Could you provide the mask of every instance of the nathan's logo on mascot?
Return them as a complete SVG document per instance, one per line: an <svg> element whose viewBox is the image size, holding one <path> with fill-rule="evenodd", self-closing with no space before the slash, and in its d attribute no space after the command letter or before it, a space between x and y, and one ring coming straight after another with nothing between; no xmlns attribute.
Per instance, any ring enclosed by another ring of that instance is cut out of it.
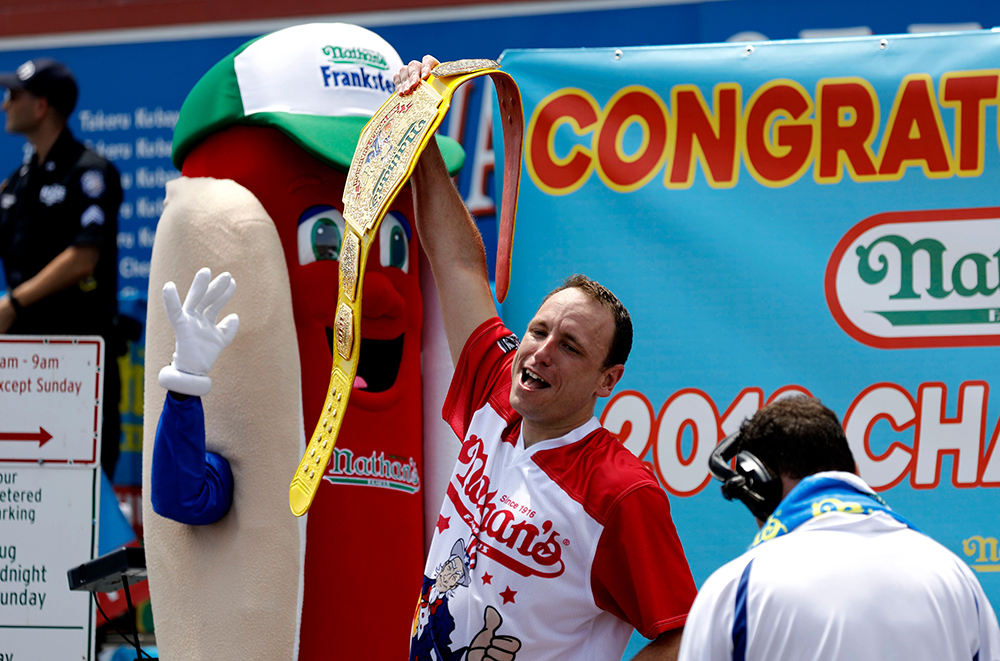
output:
<svg viewBox="0 0 1000 661"><path fill-rule="evenodd" d="M352 64L369 66L383 71L387 70L389 66L384 56L379 52L374 50L357 47L349 48L338 46L327 45L322 48L323 54L328 56L331 62L339 64Z"/></svg>
<svg viewBox="0 0 1000 661"><path fill-rule="evenodd" d="M1000 208L982 208L886 213L869 217L851 229L838 243L827 265L825 287L828 306L841 328L860 343L880 348L983 346L1000 345Z"/></svg>
<svg viewBox="0 0 1000 661"><path fill-rule="evenodd" d="M998 555L998 541L996 537L984 537L980 535L975 535L962 541L963 553L971 559L971 567L978 572L1000 572L1000 555Z"/></svg>
<svg viewBox="0 0 1000 661"><path fill-rule="evenodd" d="M360 88L378 91L390 96L396 89L388 70L390 66L384 55L378 51L359 47L348 48L340 46L327 45L322 48L322 53L328 57L330 63L336 65L347 65L348 69L336 66L324 65L319 66L325 88Z"/></svg>
<svg viewBox="0 0 1000 661"><path fill-rule="evenodd" d="M458 460L461 466L449 485L447 494L459 514L472 531L472 540L468 550L470 554L480 552L522 576L557 577L563 573L565 564L561 557L562 547L570 544L569 540L562 537L554 528L551 520L535 521L536 512L515 502L505 494L498 497L498 490L492 489L489 477L484 474L488 457L485 453L483 440L471 434L461 447Z"/></svg>
<svg viewBox="0 0 1000 661"><path fill-rule="evenodd" d="M386 456L384 452L373 451L370 456L356 456L352 450L336 446L328 469L324 479L334 484L376 487L398 490L413 494L419 491L421 482L417 465L413 457L405 459L391 455Z"/></svg>

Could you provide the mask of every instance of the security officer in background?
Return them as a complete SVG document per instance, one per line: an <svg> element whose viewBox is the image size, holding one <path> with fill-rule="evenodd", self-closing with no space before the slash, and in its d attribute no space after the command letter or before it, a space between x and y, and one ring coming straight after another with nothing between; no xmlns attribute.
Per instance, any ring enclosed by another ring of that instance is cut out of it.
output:
<svg viewBox="0 0 1000 661"><path fill-rule="evenodd" d="M119 343L114 332L116 315L117 213L123 198L119 175L114 166L76 140L66 125L78 99L78 88L72 73L64 64L44 57L25 62L16 72L0 73L0 86L6 88L2 109L6 114L6 132L23 134L34 148L34 154L0 186L0 250L9 292L0 299L0 334L99 335L105 338L104 419L102 430L102 467L112 477L119 450L119 414L120 384L116 357Z"/></svg>

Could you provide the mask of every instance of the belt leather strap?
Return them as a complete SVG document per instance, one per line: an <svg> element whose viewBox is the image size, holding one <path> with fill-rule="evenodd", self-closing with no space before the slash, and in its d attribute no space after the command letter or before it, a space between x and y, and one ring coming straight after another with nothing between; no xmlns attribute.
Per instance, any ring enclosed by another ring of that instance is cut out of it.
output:
<svg viewBox="0 0 1000 661"><path fill-rule="evenodd" d="M522 152L523 114L520 92L510 75L498 69L499 63L492 60L461 60L440 64L432 70L431 77L406 97L395 92L372 118L363 130L348 173L343 199L346 226L340 254L340 278L334 333L333 362L330 384L318 423L290 485L289 502L293 513L300 517L308 511L330 460L352 390L358 366L364 273L371 244L376 240L379 226L393 201L415 169L418 158L447 113L454 91L467 80L487 75L492 78L497 91L504 138L504 181L499 228L496 280L497 299L503 302L509 285L512 241Z"/></svg>

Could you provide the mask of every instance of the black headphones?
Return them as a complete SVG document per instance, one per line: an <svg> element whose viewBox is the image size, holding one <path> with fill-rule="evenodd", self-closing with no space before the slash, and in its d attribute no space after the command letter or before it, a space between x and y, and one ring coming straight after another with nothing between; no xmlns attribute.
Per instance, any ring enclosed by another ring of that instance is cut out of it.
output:
<svg viewBox="0 0 1000 661"><path fill-rule="evenodd" d="M744 451L736 453L739 437L739 432L726 436L714 449L709 459L709 469L714 477L723 482L721 489L724 497L728 500L738 499L743 502L754 515L762 521L766 520L774 511L782 498L782 486L780 478L774 476L760 460L750 452ZM735 472L731 467L729 462L736 456Z"/></svg>

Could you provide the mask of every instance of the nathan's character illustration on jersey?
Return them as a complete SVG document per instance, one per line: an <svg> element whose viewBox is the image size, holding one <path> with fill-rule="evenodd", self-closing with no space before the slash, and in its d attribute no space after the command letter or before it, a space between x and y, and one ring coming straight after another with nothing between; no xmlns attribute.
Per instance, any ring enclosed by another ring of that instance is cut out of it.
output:
<svg viewBox="0 0 1000 661"><path fill-rule="evenodd" d="M505 652L507 658L513 661L515 654L520 647L520 641L510 636L497 636L496 631L504 620L495 608L488 605L484 613L484 627L467 646L452 652L449 647L455 627L455 621L449 609L449 600L459 587L468 587L471 580L465 544L460 538L452 547L449 558L439 566L433 578L424 577L421 595L414 618L410 661L421 661L425 660L446 661L466 659L477 661L484 658L491 648Z"/></svg>
<svg viewBox="0 0 1000 661"><path fill-rule="evenodd" d="M460 655L451 655L448 647L451 635L455 628L455 621L448 608L449 599L458 587L468 587L470 580L469 570L465 560L465 546L461 538L453 545L449 558L439 566L433 579L424 575L420 598L414 618L410 657L412 661L427 659L459 659Z"/></svg>

